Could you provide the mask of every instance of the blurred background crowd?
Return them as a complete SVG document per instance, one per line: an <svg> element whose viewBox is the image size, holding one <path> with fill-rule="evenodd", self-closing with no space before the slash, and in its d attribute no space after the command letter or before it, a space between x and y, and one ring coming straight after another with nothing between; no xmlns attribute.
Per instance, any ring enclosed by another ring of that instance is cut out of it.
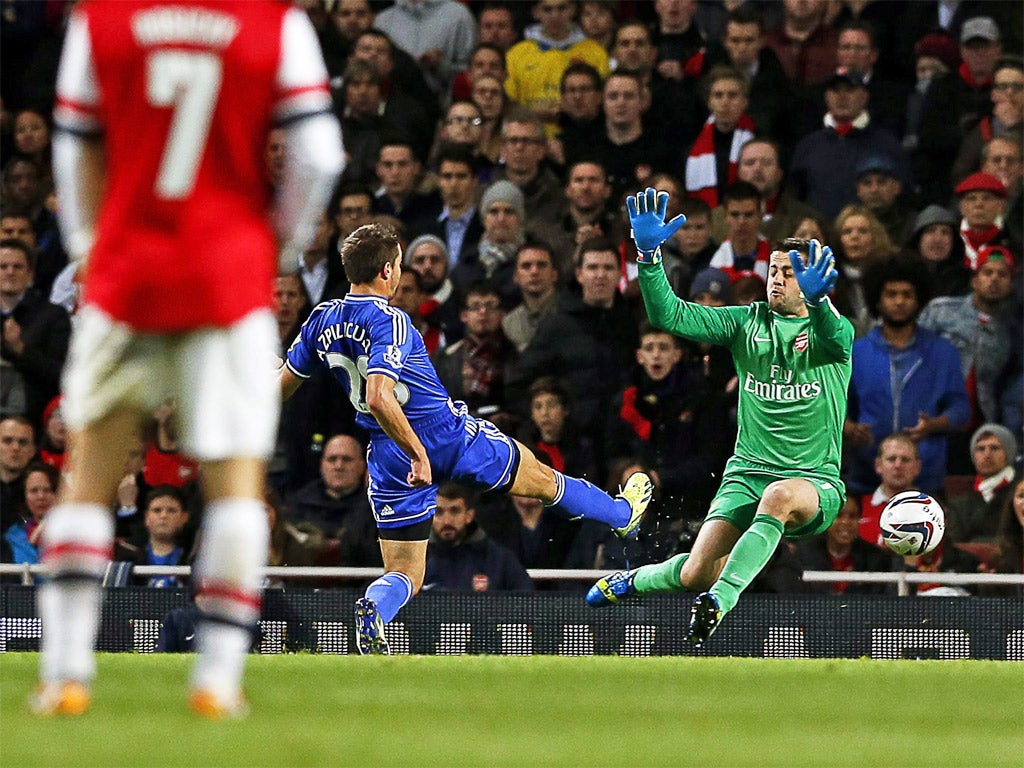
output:
<svg viewBox="0 0 1024 768"><path fill-rule="evenodd" d="M844 444L848 501L833 528L817 539L781 547L753 588L771 592L809 591L801 570L1022 571L1024 492L1019 451L1022 432L1022 153L1024 4L1009 2L641 0L496 3L449 0L303 0L320 39L349 163L307 253L271 289L283 355L312 307L347 292L337 243L362 223L386 220L403 238L406 269L394 303L412 316L450 393L530 446L550 465L613 490L637 467L652 472L658 492L638 541L623 544L598 526L562 519L531 499L478 496L453 484L441 488L428 557L427 588L469 590L533 588L524 568L618 568L661 560L690 546L735 440L738 382L729 351L679 340L646 324L623 197L647 185L670 193L669 214L684 213L688 222L663 249L665 269L678 296L712 306L764 300L768 255L781 237L817 237L835 250L841 277L831 300L857 329ZM55 499L66 441L58 388L79 299L75 264L69 264L57 230L50 158L54 79L70 1L0 2L2 197L0 201L0 467L2 562L35 562L39 532ZM323 371L284 405L265 498L273 533L271 564L380 565L366 494L365 442L343 389ZM167 402L128 456L116 503L119 559L141 564L186 564L193 556L201 504L196 464L178 452L173 402ZM925 558L897 558L880 544L878 514L891 495L917 487L941 499L947 514L946 542ZM280 131L268 131L266 184L276 185L286 150ZM840 583L819 588L837 592L880 588ZM176 580L162 577L140 582L166 587Z"/></svg>

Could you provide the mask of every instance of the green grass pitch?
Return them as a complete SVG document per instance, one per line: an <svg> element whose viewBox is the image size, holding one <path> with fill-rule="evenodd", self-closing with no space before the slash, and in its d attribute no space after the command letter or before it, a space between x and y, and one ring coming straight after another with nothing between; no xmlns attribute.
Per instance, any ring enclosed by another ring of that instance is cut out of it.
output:
<svg viewBox="0 0 1024 768"><path fill-rule="evenodd" d="M828 768L902 766L1024 767L1024 663L973 661L770 660L730 658L504 657L366 657L295 655L250 657L246 681L253 712L245 722L211 723L194 718L185 708L185 686L191 659L186 656L102 654L91 712L80 718L38 719L26 714L25 698L34 683L38 656L27 653L0 654L0 766L42 766L188 766L359 766L588 766L735 766Z"/></svg>

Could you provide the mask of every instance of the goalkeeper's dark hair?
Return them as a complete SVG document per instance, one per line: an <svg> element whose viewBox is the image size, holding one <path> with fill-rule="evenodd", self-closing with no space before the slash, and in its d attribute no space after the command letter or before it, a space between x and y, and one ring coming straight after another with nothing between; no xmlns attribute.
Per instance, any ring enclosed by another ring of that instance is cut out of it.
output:
<svg viewBox="0 0 1024 768"><path fill-rule="evenodd" d="M864 274L863 283L866 305L873 317L878 317L878 307L883 289L887 283L898 282L906 282L913 286L918 304L917 313L918 315L931 298L930 284L926 266L921 258L915 254L899 254L891 258L870 265Z"/></svg>
<svg viewBox="0 0 1024 768"><path fill-rule="evenodd" d="M467 510L475 510L479 499L479 494L464 485L449 481L441 484L437 490L436 495L448 499L459 500L463 501Z"/></svg>
<svg viewBox="0 0 1024 768"><path fill-rule="evenodd" d="M795 250L802 255L807 256L809 255L810 240L798 238L786 238L776 242L773 247L773 251L779 251L788 254L790 251Z"/></svg>
<svg viewBox="0 0 1024 768"><path fill-rule="evenodd" d="M366 284L372 282L382 270L385 264L393 262L398 254L399 240L397 233L390 225L375 222L361 226L344 239L339 249L347 280L353 284Z"/></svg>

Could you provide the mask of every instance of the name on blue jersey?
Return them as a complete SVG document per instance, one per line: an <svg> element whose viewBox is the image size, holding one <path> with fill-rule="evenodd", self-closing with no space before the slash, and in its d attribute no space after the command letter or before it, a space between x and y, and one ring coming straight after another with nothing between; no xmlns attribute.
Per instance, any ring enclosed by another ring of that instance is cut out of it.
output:
<svg viewBox="0 0 1024 768"><path fill-rule="evenodd" d="M348 321L342 323L329 326L324 329L317 338L317 342L325 351L334 340L349 339L362 346L364 352L369 354L370 342L365 328L357 323Z"/></svg>

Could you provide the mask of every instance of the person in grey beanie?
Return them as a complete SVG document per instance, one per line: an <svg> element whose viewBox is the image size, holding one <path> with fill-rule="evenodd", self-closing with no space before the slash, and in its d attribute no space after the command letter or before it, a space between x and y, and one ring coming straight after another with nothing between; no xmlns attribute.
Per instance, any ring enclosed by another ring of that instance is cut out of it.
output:
<svg viewBox="0 0 1024 768"><path fill-rule="evenodd" d="M498 291L503 304L507 309L520 301L520 292L513 279L516 253L525 239L524 225L525 211L523 194L517 186L505 179L493 183L484 191L479 208L479 212L484 228L484 233L476 249L466 252L463 259L451 273L451 278L457 290L462 294L473 284L483 281L491 282Z"/></svg>
<svg viewBox="0 0 1024 768"><path fill-rule="evenodd" d="M954 543L994 541L997 537L1000 513L1013 489L1015 474L1013 464L1017 451L1017 442L1011 431L997 423L985 423L972 434L970 441L971 457L977 473L971 491L950 499L947 505L947 535Z"/></svg>
<svg viewBox="0 0 1024 768"><path fill-rule="evenodd" d="M966 295L970 290L971 270L964 265L964 245L959 233L959 220L951 211L933 203L921 211L915 220L912 232L905 246L920 256L928 271L929 295L933 297Z"/></svg>

